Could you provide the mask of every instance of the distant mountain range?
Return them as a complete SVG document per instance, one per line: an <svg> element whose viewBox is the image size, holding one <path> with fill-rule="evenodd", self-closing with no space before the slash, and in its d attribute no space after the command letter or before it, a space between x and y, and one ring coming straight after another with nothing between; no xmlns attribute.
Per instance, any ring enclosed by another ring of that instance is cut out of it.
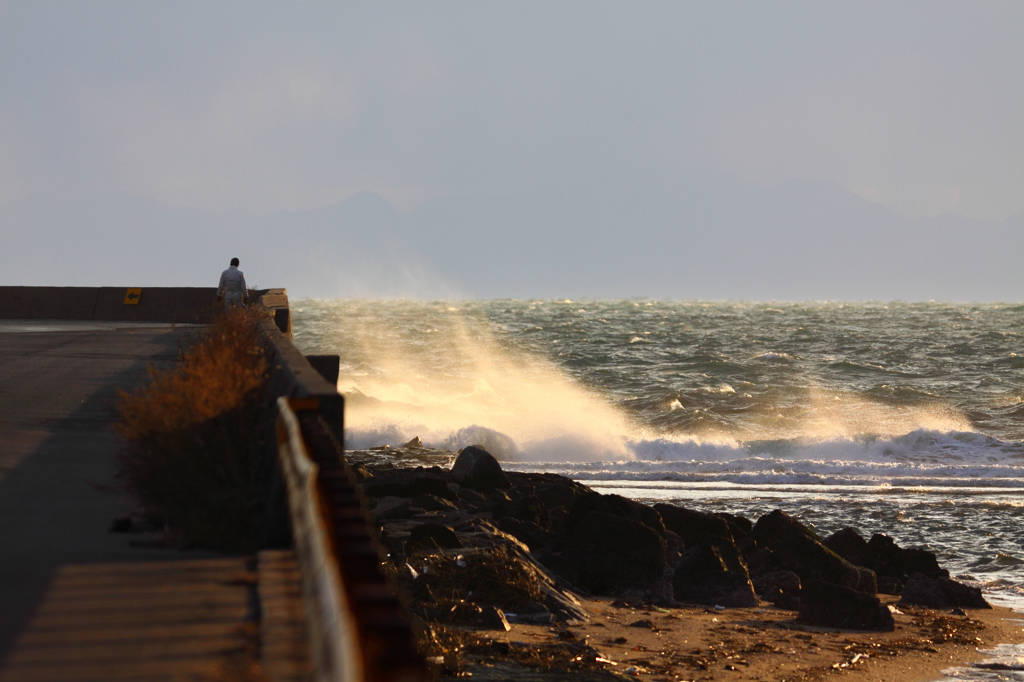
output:
<svg viewBox="0 0 1024 682"><path fill-rule="evenodd" d="M73 201L32 199L0 206L0 285L50 285L213 286L230 258L238 255L251 285L287 287L293 296L401 296L418 298L635 297L688 299L829 300L947 300L1018 301L1024 299L1020 260L1024 251L1024 213L999 221L974 220L954 215L912 219L866 201L834 183L799 182L763 189L727 175L630 182L618 177L603 184L546 186L504 196L460 196L431 200L406 215L372 192L359 193L338 204L308 211L280 211L261 216L173 208L130 194L104 194Z"/></svg>

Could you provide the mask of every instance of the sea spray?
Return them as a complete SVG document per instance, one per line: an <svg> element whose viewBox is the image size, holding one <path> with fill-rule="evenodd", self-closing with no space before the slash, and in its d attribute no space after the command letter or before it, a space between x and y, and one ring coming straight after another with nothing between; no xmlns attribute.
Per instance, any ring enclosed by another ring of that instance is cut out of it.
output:
<svg viewBox="0 0 1024 682"><path fill-rule="evenodd" d="M481 445L504 460L625 460L632 454L625 444L632 429L623 413L593 391L586 389L548 360L510 344L501 344L485 319L451 306L434 306L431 315L413 327L361 324L348 328L346 341L353 356L344 358L338 388L347 397L346 426L350 447L371 447L385 444L398 445L418 435L427 446L456 450L471 444Z"/></svg>

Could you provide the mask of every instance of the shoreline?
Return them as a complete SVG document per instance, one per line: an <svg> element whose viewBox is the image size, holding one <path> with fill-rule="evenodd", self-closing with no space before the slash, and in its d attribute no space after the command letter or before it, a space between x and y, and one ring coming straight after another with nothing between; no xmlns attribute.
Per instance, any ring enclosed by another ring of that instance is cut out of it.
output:
<svg viewBox="0 0 1024 682"><path fill-rule="evenodd" d="M613 606L614 598L585 599L582 606L593 615L589 622L563 628L513 623L510 631L480 630L475 635L497 642L521 642L534 647L557 646L567 642L586 643L610 662L601 666L609 672L651 682L701 682L713 680L773 680L795 682L841 678L849 682L935 682L944 678L942 671L955 667L968 667L989 657L982 651L1000 644L1024 644L1024 615L997 606L990 610L968 610L966 616L954 616L933 610L898 606L895 631L886 633L822 628L800 623L790 613L769 605L718 611L699 606L659 609ZM474 678L487 677L487 669L495 664L486 660L466 667ZM654 627L634 627L637 621L650 621Z"/></svg>
<svg viewBox="0 0 1024 682"><path fill-rule="evenodd" d="M350 464L368 496L382 542L417 623L421 640L440 678L471 676L483 680L638 679L659 682L722 680L784 680L791 682L831 679L902 682L935 682L944 678L943 670L982 662L996 645L1024 645L1024 615L1004 607L964 602L935 609L901 603L899 595L856 590L892 619L887 632L882 625L871 631L812 625L790 596L760 586L752 601L724 608L715 600L693 605L676 569L706 556L706 539L688 540L666 567L666 584L639 589L621 585L610 592L579 584L573 576L581 564L566 563L567 549L578 544L584 523L571 530L576 500L585 500L584 508L614 510L615 505L629 504L614 513L646 515L657 510L616 496L597 494L581 483L553 474L507 472L507 489L493 488L462 473L453 453L428 450L413 442L399 448L348 452ZM799 524L771 513L754 524L752 536L711 545L725 554L729 546L745 549L737 570L759 584L758 576L785 566L754 569L758 551L765 553L768 526L758 535L760 522L774 516L775 532L801 532ZM546 584L547 598L519 599L517 609L511 591L522 588L524 570ZM480 578L482 558L496 551L502 558L488 569L488 597L464 585ZM524 498L543 503L551 523L546 534L523 518L539 513L523 503ZM820 560L847 562L815 541ZM506 476L495 461L487 475ZM894 549L923 558L921 550ZM667 520L676 512L658 505ZM827 589L843 592L837 583ZM800 576L813 583L814 575ZM736 519L729 526L737 533Z"/></svg>

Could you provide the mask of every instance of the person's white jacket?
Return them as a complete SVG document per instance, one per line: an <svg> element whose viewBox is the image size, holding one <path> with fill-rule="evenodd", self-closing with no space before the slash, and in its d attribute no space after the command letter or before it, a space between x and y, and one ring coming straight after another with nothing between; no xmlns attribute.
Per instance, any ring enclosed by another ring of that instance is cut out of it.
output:
<svg viewBox="0 0 1024 682"><path fill-rule="evenodd" d="M221 273L218 289L218 296L223 298L226 309L233 305L240 305L247 297L247 289L244 274L237 267L232 265Z"/></svg>

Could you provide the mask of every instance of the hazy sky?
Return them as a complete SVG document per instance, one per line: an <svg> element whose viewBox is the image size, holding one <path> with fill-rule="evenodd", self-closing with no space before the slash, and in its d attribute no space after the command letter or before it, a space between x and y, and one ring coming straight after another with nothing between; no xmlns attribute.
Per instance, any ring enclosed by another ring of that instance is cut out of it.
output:
<svg viewBox="0 0 1024 682"><path fill-rule="evenodd" d="M726 172L766 187L796 179L833 181L865 198L914 217L953 212L977 218L1001 218L1024 210L1024 10L1022 2L598 2L178 2L30 2L0 2L0 204L29 196L72 197L113 190L135 193L177 207L264 212L325 206L370 189L407 211L434 197L511 193L552 182Z"/></svg>

